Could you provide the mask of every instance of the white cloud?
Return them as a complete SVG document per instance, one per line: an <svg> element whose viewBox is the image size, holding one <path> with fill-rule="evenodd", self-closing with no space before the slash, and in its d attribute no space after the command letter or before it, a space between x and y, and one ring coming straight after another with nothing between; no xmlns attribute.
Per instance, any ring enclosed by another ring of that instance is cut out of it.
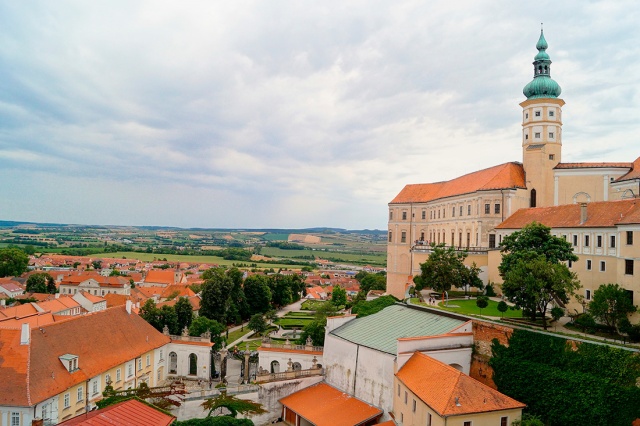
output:
<svg viewBox="0 0 640 426"><path fill-rule="evenodd" d="M496 164L521 160L519 103L523 100L521 89L531 78L539 21L544 20L553 76L564 89L564 161L630 161L636 158L640 109L638 9L633 1L553 2L525 3L502 1L429 2L409 1L309 2L276 1L198 2L67 2L9 3L0 4L0 170L3 219L116 224L147 224L212 227L277 227L334 226L353 228L385 228L386 205L405 184L447 179Z"/></svg>

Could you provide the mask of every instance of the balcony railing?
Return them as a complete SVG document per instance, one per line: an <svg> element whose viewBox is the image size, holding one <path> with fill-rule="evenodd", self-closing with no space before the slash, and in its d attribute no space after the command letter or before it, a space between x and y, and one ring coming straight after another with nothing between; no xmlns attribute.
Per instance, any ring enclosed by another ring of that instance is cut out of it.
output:
<svg viewBox="0 0 640 426"><path fill-rule="evenodd" d="M318 376L324 374L324 368L311 368L313 369L301 370L294 370L282 372L274 373L269 373L264 370L258 372L256 376L256 383L261 383L294 379L303 377Z"/></svg>
<svg viewBox="0 0 640 426"><path fill-rule="evenodd" d="M466 251L470 253L484 253L490 250L498 249L499 248L494 248L471 246L466 246L454 246L455 251ZM433 250L432 246L425 241L419 241L418 239L412 247L411 250L415 252L426 253L431 253ZM449 248L450 246L446 244L445 248Z"/></svg>
<svg viewBox="0 0 640 426"><path fill-rule="evenodd" d="M323 352L323 346L313 346L309 339L306 345L299 345L291 344L287 339L287 342L283 344L277 343L272 343L271 339L267 338L262 340L261 347L268 348L276 348L292 350L306 351Z"/></svg>

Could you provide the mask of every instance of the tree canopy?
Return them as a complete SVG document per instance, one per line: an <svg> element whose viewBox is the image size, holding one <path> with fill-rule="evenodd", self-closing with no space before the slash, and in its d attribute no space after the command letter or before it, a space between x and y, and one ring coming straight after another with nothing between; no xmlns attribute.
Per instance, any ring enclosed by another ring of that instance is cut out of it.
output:
<svg viewBox="0 0 640 426"><path fill-rule="evenodd" d="M269 287L267 277L263 275L251 275L245 279L244 286L244 292L247 299L247 303L251 314L267 312L270 308L271 296L271 291Z"/></svg>
<svg viewBox="0 0 640 426"><path fill-rule="evenodd" d="M231 291L234 285L232 279L225 273L224 269L218 268L206 270L203 274L205 280L201 288L201 301L199 313L200 315L219 322L225 325L227 318L227 311L229 307Z"/></svg>
<svg viewBox="0 0 640 426"><path fill-rule="evenodd" d="M355 277L360 280L360 288L362 292L367 293L371 290L379 290L386 291L386 275L381 273L376 273L374 274L361 271Z"/></svg>
<svg viewBox="0 0 640 426"><path fill-rule="evenodd" d="M482 283L478 276L479 269L474 264L470 269L464 265L464 261L469 254L463 251L458 251L453 247L447 247L443 244L438 245L432 244L432 251L427 260L421 264L421 275L414 280L417 290L421 290L426 287L438 292L449 291L451 287L482 286Z"/></svg>
<svg viewBox="0 0 640 426"><path fill-rule="evenodd" d="M614 283L602 284L598 289L594 291L592 300L589 304L589 311L594 318L600 321L612 329L616 329L621 321L627 318L629 314L634 312L638 309L633 304L625 289Z"/></svg>
<svg viewBox="0 0 640 426"><path fill-rule="evenodd" d="M56 288L55 283L53 278L50 274L46 273L36 273L29 276L26 283L26 291L34 293L48 293L52 294L56 293Z"/></svg>
<svg viewBox="0 0 640 426"><path fill-rule="evenodd" d="M336 285L337 286L334 286L332 294L331 301L335 306L339 307L343 307L346 305L347 301L347 297L346 290L341 287Z"/></svg>
<svg viewBox="0 0 640 426"><path fill-rule="evenodd" d="M548 262L557 263L564 261L577 261L578 257L573 252L573 248L569 242L561 238L551 235L551 228L536 222L532 222L521 229L503 238L501 245L502 260L498 270L503 278L506 274L521 259L529 260L537 257L543 255Z"/></svg>
<svg viewBox="0 0 640 426"><path fill-rule="evenodd" d="M539 417L548 426L581 425L605 426L614 425L629 425L640 416L640 389L635 385L640 373L640 357L633 352L609 346L586 343L571 344L561 337L515 329L507 345L501 345L495 338L492 345L493 355L488 364L493 368L493 379L499 391L526 404L528 412Z"/></svg>
<svg viewBox="0 0 640 426"><path fill-rule="evenodd" d="M534 320L538 312L541 316L544 328L547 329L546 314L548 305L553 301L567 303L576 290L580 288L580 284L575 273L571 272L564 264L551 262L541 255L534 258L521 258L516 261L505 274L502 289L505 296L518 307L522 308L531 314Z"/></svg>
<svg viewBox="0 0 640 426"><path fill-rule="evenodd" d="M26 272L28 267L29 259L28 255L20 249L16 248L2 248L0 251L0 277L15 276L19 276Z"/></svg>

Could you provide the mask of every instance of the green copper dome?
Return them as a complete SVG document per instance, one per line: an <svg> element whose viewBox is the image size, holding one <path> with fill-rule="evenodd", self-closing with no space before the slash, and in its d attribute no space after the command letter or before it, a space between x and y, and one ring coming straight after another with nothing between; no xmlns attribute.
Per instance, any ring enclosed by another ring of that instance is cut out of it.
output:
<svg viewBox="0 0 640 426"><path fill-rule="evenodd" d="M549 56L546 51L548 44L545 38L542 30L536 46L539 52L535 57L533 62L534 68L534 79L524 87L523 92L527 99L548 98L557 98L561 93L561 89L558 83L551 79L550 74L550 69L551 61Z"/></svg>

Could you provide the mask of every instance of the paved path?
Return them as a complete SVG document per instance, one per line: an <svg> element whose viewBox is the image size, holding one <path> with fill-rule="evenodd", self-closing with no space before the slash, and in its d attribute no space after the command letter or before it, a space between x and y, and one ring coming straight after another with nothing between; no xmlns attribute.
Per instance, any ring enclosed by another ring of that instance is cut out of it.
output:
<svg viewBox="0 0 640 426"><path fill-rule="evenodd" d="M615 343L622 346L631 348L638 349L638 345L623 344L623 341L584 333L573 329L567 328L566 326L571 320L570 316L565 316L556 322L551 322L546 332L554 333L561 333L567 335L575 336L576 338L599 341L610 343ZM427 301L432 290L422 290L423 300ZM483 315L481 317L494 321L499 321L503 318ZM498 302L502 301L504 299L497 297L490 297L491 300ZM546 331L541 327L536 327L532 327L541 331ZM508 305L513 306L513 304L505 300ZM513 323L506 323L512 325L517 327L517 324ZM442 302L439 299L436 304ZM455 299L450 302L454 303ZM434 308L438 308L435 305Z"/></svg>
<svg viewBox="0 0 640 426"><path fill-rule="evenodd" d="M284 307L283 307L276 312L278 316L282 317L287 313L293 311L297 311L301 310L301 305L304 299L298 301ZM235 346L240 345L241 343L250 339L249 337L252 332L250 331L238 340L232 342L228 342L226 348L231 349ZM247 321L246 323L239 325L233 327L229 329L229 332L240 330L244 325L245 329L249 323ZM238 347L241 349L243 347Z"/></svg>

